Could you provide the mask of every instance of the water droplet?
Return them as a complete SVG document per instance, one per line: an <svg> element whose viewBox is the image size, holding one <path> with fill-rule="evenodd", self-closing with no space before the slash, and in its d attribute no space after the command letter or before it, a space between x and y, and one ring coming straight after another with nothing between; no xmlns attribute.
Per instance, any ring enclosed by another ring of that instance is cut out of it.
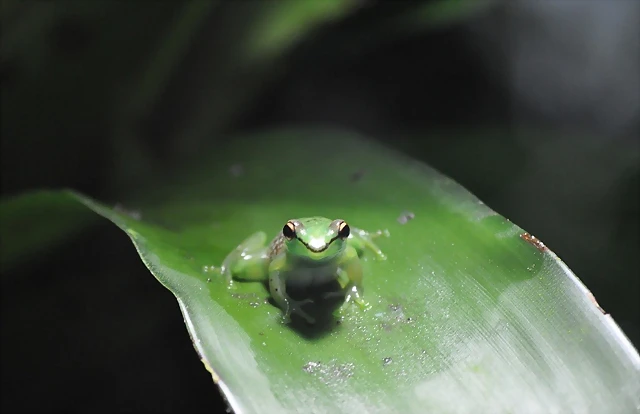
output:
<svg viewBox="0 0 640 414"><path fill-rule="evenodd" d="M392 358L390 357L385 357L383 360L383 365L385 366L391 363L392 362Z"/></svg>

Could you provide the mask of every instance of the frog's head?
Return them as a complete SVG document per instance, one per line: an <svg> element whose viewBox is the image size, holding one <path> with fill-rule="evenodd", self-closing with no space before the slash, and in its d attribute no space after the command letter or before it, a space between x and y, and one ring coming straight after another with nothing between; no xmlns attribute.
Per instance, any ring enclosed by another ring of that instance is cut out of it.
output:
<svg viewBox="0 0 640 414"><path fill-rule="evenodd" d="M288 253L294 257L315 260L329 259L337 256L344 251L346 245L346 241L350 233L350 229L347 223L341 219L332 220L321 217L310 217L312 218L293 219L288 221L283 228L282 232L285 238Z"/></svg>

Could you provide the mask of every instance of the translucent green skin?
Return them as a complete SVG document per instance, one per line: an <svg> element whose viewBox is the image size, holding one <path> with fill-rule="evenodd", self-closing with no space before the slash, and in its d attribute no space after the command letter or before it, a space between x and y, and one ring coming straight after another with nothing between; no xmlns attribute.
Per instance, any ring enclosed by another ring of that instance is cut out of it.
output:
<svg viewBox="0 0 640 414"><path fill-rule="evenodd" d="M312 324L316 321L300 308L313 300L294 301L287 293L287 286L295 285L305 287L337 280L341 287L340 291L327 293L325 297L346 294L346 302L353 300L363 308L367 305L362 296L363 271L360 257L366 249L370 250L380 259L385 260L385 255L371 240L381 232L372 234L352 227L348 237L340 237L340 228L346 224L342 219L332 220L322 217L312 217L290 220L285 227L292 226L294 237L288 238L281 231L268 245L265 232L257 232L247 238L223 260L222 272L230 286L234 279L249 281L268 281L270 294L283 312L283 322L289 323L291 313L296 313Z"/></svg>

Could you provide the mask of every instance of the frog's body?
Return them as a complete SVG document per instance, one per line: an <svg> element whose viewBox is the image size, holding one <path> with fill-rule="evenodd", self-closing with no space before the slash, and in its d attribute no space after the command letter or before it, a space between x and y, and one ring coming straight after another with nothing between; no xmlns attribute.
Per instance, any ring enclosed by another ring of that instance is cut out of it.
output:
<svg viewBox="0 0 640 414"><path fill-rule="evenodd" d="M364 231L356 229L352 231L343 219L331 220L320 216L290 220L285 225L282 231L267 245L265 232L257 232L250 236L228 255L221 266L228 283L232 285L232 280L268 281L271 295L283 312L285 322L289 322L291 313L297 313L312 324L314 319L299 308L312 300L295 301L287 293L287 287L306 288L322 285L335 280L340 284L341 292L329 292L326 296L342 295L347 291L347 301L352 299L361 306L367 305L362 298L362 269L360 258L365 249L372 250L381 260L386 257L372 241L372 235Z"/></svg>

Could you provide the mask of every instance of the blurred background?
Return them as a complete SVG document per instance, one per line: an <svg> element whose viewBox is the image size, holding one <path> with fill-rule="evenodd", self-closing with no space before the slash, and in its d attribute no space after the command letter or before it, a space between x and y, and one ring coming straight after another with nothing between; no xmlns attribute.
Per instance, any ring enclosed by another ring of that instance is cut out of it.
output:
<svg viewBox="0 0 640 414"><path fill-rule="evenodd" d="M422 160L458 181L492 208L544 241L583 281L636 345L640 344L639 188L640 160L640 2L633 0L542 0L476 1L442 0L376 2L363 0L122 1L1 1L1 188L3 198L34 189L71 187L114 206L159 189L166 178L188 168L192 158L235 136L280 126L335 127L356 131ZM151 276L124 233L104 219L2 271L2 412L194 412L222 410L223 400L195 354L174 297ZM1 240L3 250L13 241Z"/></svg>

